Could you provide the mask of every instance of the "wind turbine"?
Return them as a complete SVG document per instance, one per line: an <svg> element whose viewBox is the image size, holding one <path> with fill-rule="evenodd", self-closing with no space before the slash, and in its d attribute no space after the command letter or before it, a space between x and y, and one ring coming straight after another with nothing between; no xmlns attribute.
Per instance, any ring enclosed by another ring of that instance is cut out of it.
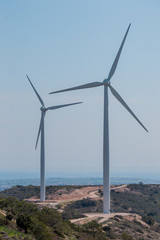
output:
<svg viewBox="0 0 160 240"><path fill-rule="evenodd" d="M148 131L136 116L122 98L118 93L111 85L110 81L115 72L121 53L124 44L129 30L131 25L130 23L129 25L126 32L124 37L117 54L110 70L107 78L102 82L93 82L75 87L70 88L58 91L52 92L50 94L63 92L68 91L95 87L104 86L104 118L103 147L103 212L106 213L110 213L110 185L109 166L109 136L108 107L108 88L109 88L114 97L118 100L137 121L148 133Z"/></svg>
<svg viewBox="0 0 160 240"><path fill-rule="evenodd" d="M44 103L42 99L36 90L28 76L29 75L26 75L33 89L41 104L41 109L40 107L41 113L41 118L38 133L35 148L36 150L38 142L40 134L41 134L41 142L40 159L40 179L41 177L40 186L40 201L45 201L45 149L44 132L44 121L45 115L48 110L54 110L65 107L73 105L82 103L83 102L78 102L69 104L59 105L55 106L45 107Z"/></svg>

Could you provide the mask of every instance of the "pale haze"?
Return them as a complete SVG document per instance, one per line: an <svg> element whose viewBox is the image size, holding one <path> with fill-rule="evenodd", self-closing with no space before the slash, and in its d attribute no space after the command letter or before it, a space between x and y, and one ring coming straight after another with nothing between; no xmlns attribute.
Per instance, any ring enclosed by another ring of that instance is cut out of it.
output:
<svg viewBox="0 0 160 240"><path fill-rule="evenodd" d="M160 30L159 26L160 20L160 2L147 0L121 1L93 0L81 1L69 0L53 1L30 0L24 1L18 0L8 1L0 1L0 72L1 78L0 97L1 107L0 130L0 143L1 149L0 153L1 165L0 170L2 178L4 173L9 173L16 178L39 177L40 161L40 145L35 152L35 145L40 119L40 104L25 75L28 74L32 82L47 106L83 101L83 104L53 111L47 114L45 121L46 165L46 177L95 177L102 176L103 154L103 87L49 95L50 92L91 82L102 81L107 77L129 23L132 23L115 73L112 79L112 84L136 115L149 131L148 134L109 92L110 162L111 176L128 177L160 178L160 66Z"/></svg>

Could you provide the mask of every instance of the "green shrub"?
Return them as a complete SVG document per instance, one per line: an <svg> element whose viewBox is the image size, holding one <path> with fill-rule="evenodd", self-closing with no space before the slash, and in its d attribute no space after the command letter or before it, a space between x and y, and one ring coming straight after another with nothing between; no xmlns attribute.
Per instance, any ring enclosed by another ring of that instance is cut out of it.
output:
<svg viewBox="0 0 160 240"><path fill-rule="evenodd" d="M105 231L107 237L109 237L111 239L116 239L116 235L112 228L109 226L105 226L101 229L103 229L103 231Z"/></svg>
<svg viewBox="0 0 160 240"><path fill-rule="evenodd" d="M32 224L31 219L29 215L21 214L20 214L17 219L16 222L16 223L19 228L24 230L25 232L26 233L27 233L29 228L31 227L31 222Z"/></svg>
<svg viewBox="0 0 160 240"><path fill-rule="evenodd" d="M155 222L155 221L152 216L143 216L142 218L144 222L146 222L148 225L153 226Z"/></svg>
<svg viewBox="0 0 160 240"><path fill-rule="evenodd" d="M10 220L5 219L7 218L1 214L0 215L0 224L1 226L8 225L9 221Z"/></svg>
<svg viewBox="0 0 160 240"><path fill-rule="evenodd" d="M122 233L121 238L123 240L133 240L132 236L130 236L130 235L126 233Z"/></svg>
<svg viewBox="0 0 160 240"><path fill-rule="evenodd" d="M33 219L32 220L32 224L31 229L34 236L35 236L36 240L50 240L57 239L55 234L51 232L51 230L43 223L39 221L35 218Z"/></svg>
<svg viewBox="0 0 160 240"><path fill-rule="evenodd" d="M82 228L83 232L89 233L93 238L94 239L99 239L104 240L102 239L106 240L106 237L102 230L102 228L101 224L100 224L96 221L94 220L88 223L83 225Z"/></svg>

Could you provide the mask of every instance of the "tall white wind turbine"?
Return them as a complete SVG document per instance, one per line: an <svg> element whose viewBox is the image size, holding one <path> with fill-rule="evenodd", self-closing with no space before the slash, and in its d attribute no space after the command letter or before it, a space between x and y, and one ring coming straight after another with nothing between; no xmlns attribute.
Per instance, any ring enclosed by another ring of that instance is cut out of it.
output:
<svg viewBox="0 0 160 240"><path fill-rule="evenodd" d="M41 109L40 107L41 113L41 118L38 133L35 148L36 150L38 142L40 134L41 134L41 142L40 159L40 194L40 201L45 201L45 149L44 132L44 121L45 115L48 110L54 110L65 107L73 105L82 103L83 102L78 102L69 104L59 105L55 106L45 107L44 103L42 99L36 90L28 76L29 75L26 75L33 89L41 104Z"/></svg>
<svg viewBox="0 0 160 240"><path fill-rule="evenodd" d="M131 25L130 23L129 25L126 32L124 37L117 54L111 68L107 78L102 82L93 82L75 87L70 88L58 91L52 92L50 94L68 91L95 87L104 86L104 123L103 150L103 212L106 213L110 213L110 185L109 166L109 132L108 111L108 88L109 88L114 97L124 106L127 110L137 121L148 133L148 131L136 116L122 98L118 93L111 85L110 81L115 72L121 53L124 44L129 30Z"/></svg>

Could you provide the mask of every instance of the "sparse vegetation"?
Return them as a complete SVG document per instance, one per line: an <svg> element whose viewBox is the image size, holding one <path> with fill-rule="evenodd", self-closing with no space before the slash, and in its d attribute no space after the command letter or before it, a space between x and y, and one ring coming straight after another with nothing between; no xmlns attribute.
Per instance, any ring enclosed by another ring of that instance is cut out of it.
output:
<svg viewBox="0 0 160 240"><path fill-rule="evenodd" d="M133 240L132 236L131 236L128 234L124 232L124 234L123 232L121 236L122 240Z"/></svg>
<svg viewBox="0 0 160 240"><path fill-rule="evenodd" d="M45 207L41 209L34 204L23 201L19 201L15 198L4 198L0 200L0 209L5 212L5 216L2 214L0 214L0 222L1 226L8 227L4 229L4 233L7 237L7 231L12 232L16 232L16 234L20 233L21 239L25 239L48 240L72 239L76 240L77 239L85 239L89 240L94 239L100 239L105 240L107 239L102 230L102 227L97 222L91 223L82 227L78 227L68 221L63 219L63 215L54 209ZM12 218L8 219L8 214L12 214ZM22 238L23 235L26 238ZM13 239L19 239L18 237Z"/></svg>
<svg viewBox="0 0 160 240"><path fill-rule="evenodd" d="M139 240L160 239L160 189L159 185L130 184L127 191L116 191L116 189L111 191L111 208L112 212L125 212L136 213L142 216L142 222L135 219L127 220L120 215L116 215L111 219L105 221L102 225L95 221L92 221L79 226L72 223L68 220L75 218L83 218L85 213L94 212L102 212L102 200L98 198L96 199L85 198L77 201L63 203L58 205L57 210L56 209L44 207L40 209L38 206L25 201L20 201L14 196L18 196L20 200L39 195L39 187L27 186L29 187L17 186L1 192L0 195L0 239L12 239L36 240L48 240L52 239L57 240L63 239L72 240L104 240L110 239L123 240ZM51 196L55 194L63 195L71 192L78 188L84 188L84 186L49 186L47 189L47 196ZM103 197L103 192L101 188L99 188L98 193L99 197Z"/></svg>
<svg viewBox="0 0 160 240"><path fill-rule="evenodd" d="M127 187L131 190L128 192L117 192L113 190L111 191L111 195L112 201L111 208L113 212L128 212L140 214L142 216L152 216L154 220L160 222L160 186L158 185L148 185L142 184L144 185L136 184L131 184Z"/></svg>
<svg viewBox="0 0 160 240"><path fill-rule="evenodd" d="M67 205L64 209L63 214L64 219L71 219L84 217L83 213L96 212L102 212L102 200L95 201L88 198L86 199L84 199L72 202L72 203Z"/></svg>

